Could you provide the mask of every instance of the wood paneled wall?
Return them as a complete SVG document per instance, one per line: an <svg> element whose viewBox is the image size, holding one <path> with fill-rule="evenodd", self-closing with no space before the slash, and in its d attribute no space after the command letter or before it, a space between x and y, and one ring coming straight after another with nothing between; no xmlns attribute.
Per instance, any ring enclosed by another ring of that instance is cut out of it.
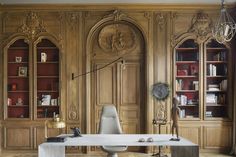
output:
<svg viewBox="0 0 236 157"><path fill-rule="evenodd" d="M144 78L145 82L142 86L144 108L139 112L145 112L141 118L143 122L144 133L156 133L158 129L152 125L152 119L162 103L166 104L168 123L161 129L163 133L168 133L170 129L170 110L172 93L168 99L163 102L156 101L151 93L153 84L159 82L166 82L172 86L172 58L173 48L178 42L179 37L192 31L191 29L198 13L202 12L207 15L212 23L216 20L219 12L219 6L209 5L191 6L186 5L182 6L178 5L97 5L34 5L13 6L3 5L0 8L0 65L3 63L3 48L9 41L18 35L26 35L33 40L42 35L47 33L56 38L61 48L62 55L61 58L61 99L62 115L66 120L68 133L71 126L79 126L83 133L92 133L91 123L96 116L92 112L92 93L94 89L92 83L92 78L91 74L85 75L72 80L72 72L77 76L91 70L93 65L94 53L94 45L98 42L94 37L103 26L123 22L129 23L130 27L139 31L143 38L143 51ZM41 139L42 130L41 128L45 123L32 120L23 123L27 123L31 125L22 127L18 124L17 131L19 134L24 134L29 137L27 143L20 143L19 139L7 141L11 138L14 138L14 128L8 127L14 121L8 121L3 119L3 105L2 94L0 96L1 101L0 110L1 122L4 129L2 134L5 147L9 145L15 148L21 145L24 148L37 148L37 145ZM196 125L191 125L183 122L180 133L186 137L199 144L203 148L215 147L214 143L211 143L211 133L213 128L210 126L206 128L205 122L200 122ZM30 20L34 20L30 17L30 12L34 12L37 16L41 25L45 30L45 32L37 32L37 25L31 27L35 32L31 30L21 30ZM218 142L216 147L223 146L231 146L229 138L225 143ZM3 82L3 73L4 69L0 66L0 83ZM229 121L229 127L223 129L223 132L227 132L232 129ZM108 60L114 59L114 56L107 55ZM220 135L221 131L220 127L215 135ZM2 83L0 85L0 93L3 92ZM209 138L209 141L203 141L203 138ZM108 101L104 95L104 99Z"/></svg>

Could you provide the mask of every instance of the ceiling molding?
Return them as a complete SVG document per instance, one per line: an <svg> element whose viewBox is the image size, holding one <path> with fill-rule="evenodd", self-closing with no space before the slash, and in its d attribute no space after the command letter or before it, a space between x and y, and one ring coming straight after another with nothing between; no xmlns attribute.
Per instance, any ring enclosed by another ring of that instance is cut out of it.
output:
<svg viewBox="0 0 236 157"><path fill-rule="evenodd" d="M142 0L0 0L0 4L144 4L144 1ZM198 5L201 4L220 4L221 2L221 0L145 0L145 4L187 4L185 5L194 4ZM226 4L235 4L236 2L236 0L225 0Z"/></svg>

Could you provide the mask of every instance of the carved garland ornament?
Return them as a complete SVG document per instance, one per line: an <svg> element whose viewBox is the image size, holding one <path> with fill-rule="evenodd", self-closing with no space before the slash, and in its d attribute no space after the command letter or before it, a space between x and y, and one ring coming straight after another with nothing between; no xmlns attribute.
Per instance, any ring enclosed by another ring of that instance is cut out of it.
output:
<svg viewBox="0 0 236 157"><path fill-rule="evenodd" d="M37 34L42 32L46 32L46 29L43 27L42 22L36 13L32 12L30 12L27 16L23 24L18 30L20 32L22 32L28 35L30 39L31 38L34 38Z"/></svg>
<svg viewBox="0 0 236 157"><path fill-rule="evenodd" d="M111 54L125 53L130 51L134 49L136 47L137 43L137 41L134 30L129 26L124 24L113 24L103 27L101 30L98 37L98 42L101 49L105 52Z"/></svg>

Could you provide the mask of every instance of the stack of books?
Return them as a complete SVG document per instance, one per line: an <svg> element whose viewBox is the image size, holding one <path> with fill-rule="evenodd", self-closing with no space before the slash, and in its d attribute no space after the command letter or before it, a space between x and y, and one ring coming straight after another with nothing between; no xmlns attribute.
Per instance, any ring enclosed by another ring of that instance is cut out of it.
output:
<svg viewBox="0 0 236 157"><path fill-rule="evenodd" d="M211 91L219 91L220 89L220 85L216 84L209 84L208 86L208 90Z"/></svg>
<svg viewBox="0 0 236 157"><path fill-rule="evenodd" d="M212 111L206 111L206 117L212 117Z"/></svg>
<svg viewBox="0 0 236 157"><path fill-rule="evenodd" d="M207 94L206 97L206 103L217 103L217 96L214 94Z"/></svg>

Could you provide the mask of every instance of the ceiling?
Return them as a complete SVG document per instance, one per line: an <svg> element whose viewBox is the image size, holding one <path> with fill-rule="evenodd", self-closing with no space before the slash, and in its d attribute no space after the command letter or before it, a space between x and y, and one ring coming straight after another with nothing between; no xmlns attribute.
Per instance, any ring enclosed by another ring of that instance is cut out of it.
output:
<svg viewBox="0 0 236 157"><path fill-rule="evenodd" d="M111 3L120 4L133 4L131 3L140 4L196 4L194 5L201 4L220 4L221 2L221 0L0 0L0 4L94 4L92 3L101 4L113 4ZM236 0L225 0L226 4L231 4L236 3Z"/></svg>

